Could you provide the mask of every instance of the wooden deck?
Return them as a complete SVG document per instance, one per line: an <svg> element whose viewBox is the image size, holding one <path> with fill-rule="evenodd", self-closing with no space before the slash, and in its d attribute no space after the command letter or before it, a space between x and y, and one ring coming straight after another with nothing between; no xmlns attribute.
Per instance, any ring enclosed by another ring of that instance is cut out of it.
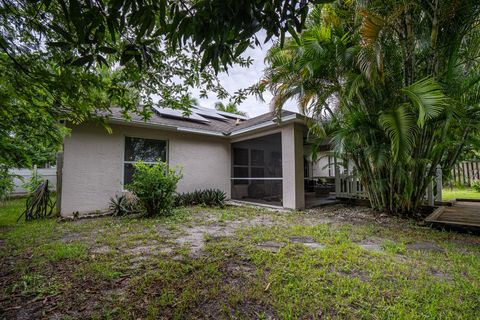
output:
<svg viewBox="0 0 480 320"><path fill-rule="evenodd" d="M480 201L456 200L452 206L442 206L437 209L429 216L424 220L427 222L445 226L462 227L480 229Z"/></svg>

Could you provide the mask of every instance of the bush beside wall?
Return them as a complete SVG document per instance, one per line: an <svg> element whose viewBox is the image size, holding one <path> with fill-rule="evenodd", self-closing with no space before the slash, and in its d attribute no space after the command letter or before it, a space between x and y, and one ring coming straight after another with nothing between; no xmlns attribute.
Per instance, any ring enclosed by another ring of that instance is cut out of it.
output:
<svg viewBox="0 0 480 320"><path fill-rule="evenodd" d="M178 206L201 205L212 206L216 206L223 207L225 204L226 196L225 192L218 189L206 189L204 190L196 190L193 192L178 194L175 199L175 205Z"/></svg>
<svg viewBox="0 0 480 320"><path fill-rule="evenodd" d="M161 215L170 213L174 205L175 199L175 193L178 181L182 178L182 174L176 169L169 168L167 163L161 161L155 164L147 164L141 161L134 164L135 170L132 183L127 185L126 188L135 194L144 209L147 216Z"/></svg>

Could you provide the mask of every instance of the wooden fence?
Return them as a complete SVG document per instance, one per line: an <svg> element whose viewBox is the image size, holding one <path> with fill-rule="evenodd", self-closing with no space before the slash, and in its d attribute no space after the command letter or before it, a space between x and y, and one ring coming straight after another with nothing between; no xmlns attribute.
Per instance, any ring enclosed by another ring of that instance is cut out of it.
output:
<svg viewBox="0 0 480 320"><path fill-rule="evenodd" d="M468 161L462 161L455 165L452 170L450 176L449 185L456 185L471 186L472 181L476 180L480 180L480 160L470 160Z"/></svg>
<svg viewBox="0 0 480 320"><path fill-rule="evenodd" d="M356 199L368 199L368 196L354 169L347 169L336 166L335 171L335 184L336 196L337 198ZM442 170L440 166L437 165L435 178L427 188L425 196L426 205L433 206L435 201L442 202L442 190L443 186L442 181Z"/></svg>

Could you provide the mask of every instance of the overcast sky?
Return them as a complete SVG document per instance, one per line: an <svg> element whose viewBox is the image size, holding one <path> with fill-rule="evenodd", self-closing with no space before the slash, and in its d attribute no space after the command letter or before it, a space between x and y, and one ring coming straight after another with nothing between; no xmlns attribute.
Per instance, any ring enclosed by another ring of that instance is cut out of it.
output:
<svg viewBox="0 0 480 320"><path fill-rule="evenodd" d="M253 60L253 64L247 68L243 68L239 66L235 66L230 69L229 70L228 74L224 73L219 75L219 78L222 84L228 92L233 93L239 89L246 88L259 81L262 77L265 66L264 63L264 59L268 50L273 44L270 42L262 45L262 48L258 47L247 49L243 56L250 56ZM272 96L268 91L264 95L265 102L260 101L253 95L248 97L239 107L240 111L246 111L249 117L254 117L269 111L269 103ZM201 106L209 108L214 108L215 102L219 101L214 93L210 93L208 99L201 99L200 97L199 90L193 90L192 95L197 98ZM299 112L295 104L295 103L288 101L285 105L284 109ZM229 101L223 101L224 103Z"/></svg>

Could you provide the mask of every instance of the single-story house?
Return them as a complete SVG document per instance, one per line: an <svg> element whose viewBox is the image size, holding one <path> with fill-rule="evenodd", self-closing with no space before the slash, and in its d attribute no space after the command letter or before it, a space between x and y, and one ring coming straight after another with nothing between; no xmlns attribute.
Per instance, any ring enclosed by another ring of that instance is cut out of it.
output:
<svg viewBox="0 0 480 320"><path fill-rule="evenodd" d="M129 122L122 117L120 110L114 109L107 120L113 132L108 133L103 126L93 123L87 123L79 125L68 124L72 134L64 140L63 157L58 168L61 175L58 188L59 194L60 213L64 216L100 211L108 208L110 198L123 191L132 178L133 164L137 161L153 162L160 159L168 162L170 166L180 166L184 177L179 182L177 192L189 192L197 189L216 188L224 191L229 199L303 210L309 203L307 179L333 176L330 156L323 157L315 166L309 159L309 146L305 139L307 131L304 115L284 110L278 118L271 112L252 118L195 106L190 115L184 115L179 111L166 108L155 108L151 118L145 122L140 116L133 115Z"/></svg>

